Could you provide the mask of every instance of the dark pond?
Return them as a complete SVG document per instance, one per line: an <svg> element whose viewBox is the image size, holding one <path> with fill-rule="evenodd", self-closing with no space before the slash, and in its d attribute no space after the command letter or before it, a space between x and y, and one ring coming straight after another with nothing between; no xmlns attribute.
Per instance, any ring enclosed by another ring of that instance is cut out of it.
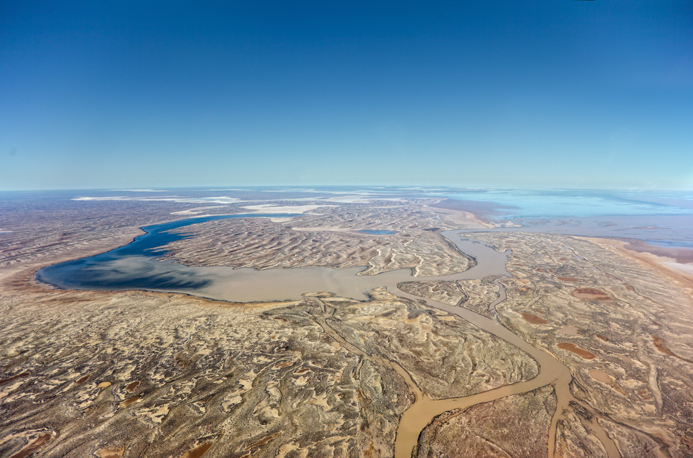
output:
<svg viewBox="0 0 693 458"><path fill-rule="evenodd" d="M129 244L101 254L49 266L39 270L36 277L41 281L61 288L84 289L123 289L127 288L138 289L198 289L207 285L210 281L196 276L184 277L177 273L168 274L159 270L145 269L131 275L112 275L113 266L118 266L117 261L130 258L160 258L167 252L161 248L168 244L189 237L188 235L171 231L190 225L225 219L255 217L285 217L298 216L295 214L235 214L192 218L155 225L141 227L146 233L137 237ZM109 271L103 269L102 266L110 266Z"/></svg>

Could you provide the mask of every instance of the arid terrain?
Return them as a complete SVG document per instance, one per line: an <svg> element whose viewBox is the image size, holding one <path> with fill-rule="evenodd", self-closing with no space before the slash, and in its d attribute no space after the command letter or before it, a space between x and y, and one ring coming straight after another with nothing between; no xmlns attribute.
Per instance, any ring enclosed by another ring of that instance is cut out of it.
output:
<svg viewBox="0 0 693 458"><path fill-rule="evenodd" d="M394 196L384 199L297 192L291 193L238 193L225 200L215 194L193 198L72 200L61 197L15 199L0 208L0 243L0 456L5 457L362 457L560 457L693 457L693 303L690 286L600 240L550 234L489 231L489 224L462 210L425 199ZM372 288L365 300L337 296L330 291L305 291L300 301L243 303L161 292L61 290L35 280L36 271L43 266L100 253L128 243L148 225L204 214L255 213L297 213L292 217L243 218L212 221L179 229L189 237L167 245L165 259L189 266L224 266L265 270L305 267L362 268L362 276L410 268L412 279L392 289ZM425 279L473 270L478 262L440 234L450 230L465 230L467 237L487 243L508 255L507 274L453 281ZM378 235L363 230L393 232Z"/></svg>
<svg viewBox="0 0 693 458"><path fill-rule="evenodd" d="M166 257L186 265L247 267L260 269L322 266L339 268L367 266L364 276L399 269L412 269L413 276L428 276L443 275L466 269L469 260L451 245L443 242L437 233L443 230L456 228L441 220L437 213L421 206L395 205L384 202L379 205L365 204L351 204L345 213L345 206L332 206L318 207L315 214L275 221L247 219L214 221L179 230L193 237L168 245ZM387 236L358 232L362 230L383 230L395 233Z"/></svg>

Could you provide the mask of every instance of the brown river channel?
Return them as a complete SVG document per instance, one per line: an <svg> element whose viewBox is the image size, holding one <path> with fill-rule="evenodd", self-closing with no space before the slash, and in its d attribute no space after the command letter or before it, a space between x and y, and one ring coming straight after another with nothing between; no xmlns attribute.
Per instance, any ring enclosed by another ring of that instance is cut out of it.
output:
<svg viewBox="0 0 693 458"><path fill-rule="evenodd" d="M302 299L305 292L328 291L340 296L363 300L371 289L384 286L393 294L420 302L422 298L401 291L397 286L400 282L438 280L451 281L510 276L505 267L510 252L499 252L486 243L467 238L459 231L448 231L441 234L462 251L476 260L477 265L464 272L445 276L413 277L410 270L391 271L374 276L358 275L363 268L336 269L320 267L310 268L256 270L225 267L190 267L168 261L160 261L154 256L124 256L89 266L90 270L112 286L105 288L84 287L80 289L141 289L191 294L208 298L236 302L295 300ZM427 305L459 316L527 353L538 363L539 373L533 379L516 383L465 397L445 399L431 399L421 391L406 371L396 363L377 356L368 356L379 363L390 366L403 377L415 401L402 415L396 437L395 458L411 458L421 431L437 416L447 411L464 408L512 395L525 393L553 384L557 403L549 431L548 456L553 458L554 454L557 422L572 410L571 403L577 403L593 414L591 422L580 417L584 427L595 435L602 443L610 458L616 458L620 455L614 443L596 421L599 413L573 398L569 388L572 377L569 369L549 353L531 345L495 320L485 317L458 305L451 306L425 298ZM189 287L132 287L127 280L141 272L160 277L176 278L175 285L185 284L194 285ZM320 325L331 335L352 351L362 353L344 341L328 324L329 313L321 319ZM506 298L505 288L497 279L500 297L488 306L491 310ZM52 280L51 274L39 275L41 280L64 287L75 287ZM328 306L320 302L327 314ZM122 282L123 287L113 287Z"/></svg>

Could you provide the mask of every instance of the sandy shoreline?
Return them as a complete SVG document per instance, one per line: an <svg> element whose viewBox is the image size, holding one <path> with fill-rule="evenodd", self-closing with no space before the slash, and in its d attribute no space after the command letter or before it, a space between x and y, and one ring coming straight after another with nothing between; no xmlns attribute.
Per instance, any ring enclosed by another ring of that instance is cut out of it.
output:
<svg viewBox="0 0 693 458"><path fill-rule="evenodd" d="M429 207L440 209L459 211L463 212L471 218L489 228L498 227L485 217L494 213L499 209L514 208L508 206L494 203L468 200L456 200L446 198L432 204L428 204Z"/></svg>
<svg viewBox="0 0 693 458"><path fill-rule="evenodd" d="M657 254L644 250L650 246L642 242L636 244L621 240L604 238L588 237L575 237L586 240L596 244L608 250L635 261L645 266L658 272L679 286L686 288L692 296L693 294L693 263L680 261L687 259L687 257L672 255L674 256L665 256L666 249L656 247L652 247Z"/></svg>
<svg viewBox="0 0 693 458"><path fill-rule="evenodd" d="M622 239L628 244L624 247L629 250L641 253L646 252L660 257L673 258L677 264L689 264L693 263L693 249L686 248L663 247L651 245L645 241L634 239Z"/></svg>
<svg viewBox="0 0 693 458"><path fill-rule="evenodd" d="M132 233L116 238L106 239L89 247L81 249L74 253L47 260L39 261L20 266L5 266L0 268L0 294L4 293L10 296L16 295L32 294L41 296L47 294L54 294L57 301L62 300L65 295L71 297L71 302L89 301L104 297L113 298L130 294L139 294L143 296L162 297L179 297L187 300L192 305L215 308L268 309L297 305L300 301L272 301L238 302L208 298L184 292L171 291L165 292L143 289L119 290L89 290L63 289L38 280L35 276L39 269L59 263L96 255L119 248L132 242L134 238L145 233L140 227L132 227Z"/></svg>
<svg viewBox="0 0 693 458"><path fill-rule="evenodd" d="M498 227L483 217L484 212L479 209L476 209L477 212L469 211L470 209L465 206L454 205L440 205L442 201L426 205L428 207L433 208L437 211L450 215L462 215L464 219L467 219L479 224L488 229L492 229Z"/></svg>

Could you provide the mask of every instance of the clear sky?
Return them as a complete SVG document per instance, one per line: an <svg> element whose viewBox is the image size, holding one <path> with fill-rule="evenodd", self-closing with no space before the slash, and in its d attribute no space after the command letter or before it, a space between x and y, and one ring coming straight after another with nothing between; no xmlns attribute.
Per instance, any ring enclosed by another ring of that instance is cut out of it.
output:
<svg viewBox="0 0 693 458"><path fill-rule="evenodd" d="M650 188L693 189L693 2L689 0L599 0L367 1L222 1L218 2L142 1L4 1L0 2L0 190L74 188L251 185L388 184L525 187Z"/></svg>

